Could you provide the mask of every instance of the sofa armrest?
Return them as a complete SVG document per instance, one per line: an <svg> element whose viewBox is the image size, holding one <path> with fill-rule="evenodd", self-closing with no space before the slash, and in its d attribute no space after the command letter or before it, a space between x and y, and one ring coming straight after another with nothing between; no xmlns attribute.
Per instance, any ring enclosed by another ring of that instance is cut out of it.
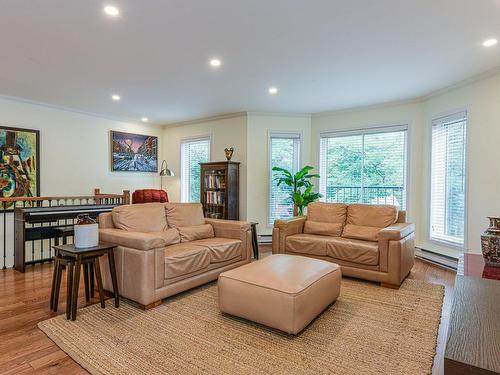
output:
<svg viewBox="0 0 500 375"><path fill-rule="evenodd" d="M306 216L299 216L291 219L285 220L275 220L273 231L273 239L272 250L273 254L285 253L285 245L286 237L291 235L303 233L304 224L306 220Z"/></svg>
<svg viewBox="0 0 500 375"><path fill-rule="evenodd" d="M232 220L212 219L205 219L205 223L212 225L214 231L215 237L221 237L226 238L239 239L243 241L246 239L246 234L250 229L250 222Z"/></svg>
<svg viewBox="0 0 500 375"><path fill-rule="evenodd" d="M379 231L379 241L389 241L391 240L398 241L402 239L415 231L415 226L411 223L396 223L388 227L384 228Z"/></svg>
<svg viewBox="0 0 500 375"><path fill-rule="evenodd" d="M107 213L103 213L99 214L98 219L99 228L102 229L108 228L109 229L114 228L114 225L111 212L105 212Z"/></svg>
<svg viewBox="0 0 500 375"><path fill-rule="evenodd" d="M119 229L112 229L106 228L99 230L99 238L101 241L115 244L119 246L141 250L149 250L163 247L167 244L164 239L159 235L154 233L131 232Z"/></svg>

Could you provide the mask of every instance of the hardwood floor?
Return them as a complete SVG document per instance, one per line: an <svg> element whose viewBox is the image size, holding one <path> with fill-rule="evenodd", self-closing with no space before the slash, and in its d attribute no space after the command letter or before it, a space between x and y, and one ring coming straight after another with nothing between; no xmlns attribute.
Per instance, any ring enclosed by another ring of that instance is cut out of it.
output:
<svg viewBox="0 0 500 375"><path fill-rule="evenodd" d="M17 272L12 269L0 270L0 374L86 374L86 371L70 358L37 328L37 323L56 315L49 310L49 300L53 269L51 263L28 268L25 274ZM439 333L437 351L433 374L442 374L444 347L449 318L455 276L454 272L434 266L418 259L411 273L410 278L418 279L433 283L444 285L446 290L441 323ZM65 289L61 285L61 292L58 315L65 312ZM261 252L263 256L269 255L270 246L261 246ZM80 289L79 307L84 306L83 288ZM99 298L95 298L91 303L97 303Z"/></svg>

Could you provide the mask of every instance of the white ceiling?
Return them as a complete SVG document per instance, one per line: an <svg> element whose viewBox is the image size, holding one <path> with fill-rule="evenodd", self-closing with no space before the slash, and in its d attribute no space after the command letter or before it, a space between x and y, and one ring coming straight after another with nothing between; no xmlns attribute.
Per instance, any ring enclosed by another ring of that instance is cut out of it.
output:
<svg viewBox="0 0 500 375"><path fill-rule="evenodd" d="M418 97L500 65L500 45L486 50L480 44L489 37L500 38L500 0L150 0L0 0L0 94L17 97L117 118L138 120L144 115L158 125L224 113L245 111L300 112L311 113ZM108 4L116 5L121 11L120 17L114 20L102 13L102 7ZM207 64L211 57L220 57L224 64L216 71ZM280 93L273 97L266 92L270 84L279 87ZM120 103L110 100L112 92L122 95Z"/></svg>

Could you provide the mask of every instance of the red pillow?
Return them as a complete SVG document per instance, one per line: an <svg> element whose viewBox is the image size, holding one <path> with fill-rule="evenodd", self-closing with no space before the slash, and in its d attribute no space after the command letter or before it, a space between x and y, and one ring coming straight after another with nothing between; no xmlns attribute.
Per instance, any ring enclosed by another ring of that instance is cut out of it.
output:
<svg viewBox="0 0 500 375"><path fill-rule="evenodd" d="M133 191L132 197L132 201L134 204L139 203L144 203L159 202L161 203L168 202L168 195L166 191L157 189L144 189L140 190Z"/></svg>

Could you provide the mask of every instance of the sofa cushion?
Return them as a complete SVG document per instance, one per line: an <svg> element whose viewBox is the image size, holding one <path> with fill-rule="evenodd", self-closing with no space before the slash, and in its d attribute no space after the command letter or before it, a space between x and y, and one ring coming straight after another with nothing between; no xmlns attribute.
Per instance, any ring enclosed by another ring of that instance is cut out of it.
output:
<svg viewBox="0 0 500 375"><path fill-rule="evenodd" d="M214 238L214 231L212 225L208 224L204 224L200 225L196 225L177 228L179 232L180 236L181 242L186 242L204 239L210 238Z"/></svg>
<svg viewBox="0 0 500 375"><path fill-rule="evenodd" d="M367 265L379 265L379 251L377 242L366 241L346 238L333 238L326 243L327 255L334 258L350 262Z"/></svg>
<svg viewBox="0 0 500 375"><path fill-rule="evenodd" d="M347 207L347 224L351 224L361 226L384 228L396 222L398 215L398 211L395 206L383 205L352 204Z"/></svg>
<svg viewBox="0 0 500 375"><path fill-rule="evenodd" d="M237 239L232 239L216 237L212 238L194 241L193 244L201 246L205 246L209 249L210 255L210 259L211 263L218 263L227 261L233 259L237 258L241 258L242 254L242 241Z"/></svg>
<svg viewBox="0 0 500 375"><path fill-rule="evenodd" d="M164 204L165 209L167 218L168 226L174 228L192 226L205 224L205 220L201 203L174 203L170 202Z"/></svg>
<svg viewBox="0 0 500 375"><path fill-rule="evenodd" d="M113 223L116 228L128 231L139 232L159 232L167 230L167 222L165 214L164 204L160 203L145 203L147 204L124 205L113 208L112 213Z"/></svg>
<svg viewBox="0 0 500 375"><path fill-rule="evenodd" d="M354 204L348 206L347 213L347 222L342 233L342 237L354 239L358 239L370 241L378 241L378 234L381 228L384 228L393 224L396 222L398 215L398 211L395 206L383 205L376 205Z"/></svg>
<svg viewBox="0 0 500 375"><path fill-rule="evenodd" d="M312 234L294 234L296 235L287 236L285 242L285 250L301 254L306 254L320 256L327 256L326 243L331 237Z"/></svg>
<svg viewBox="0 0 500 375"><path fill-rule="evenodd" d="M310 220L306 220L304 226L304 233L310 234L314 234L328 236L340 236L342 232L343 227L343 223L339 223L319 222Z"/></svg>
<svg viewBox="0 0 500 375"><path fill-rule="evenodd" d="M376 227L356 225L350 224L346 224L344 228L342 233L342 237L347 238L364 240L369 241L378 241L379 233L382 228Z"/></svg>
<svg viewBox="0 0 500 375"><path fill-rule="evenodd" d="M346 220L347 210L347 205L342 203L333 203L316 202L310 203L307 207L307 216L308 220L319 222L335 223L339 223L344 224Z"/></svg>
<svg viewBox="0 0 500 375"><path fill-rule="evenodd" d="M165 259L164 257L165 265L165 279L170 279L196 272L205 268L210 264L210 257L208 248L202 246L198 246L191 243L181 243L166 247L164 251Z"/></svg>

